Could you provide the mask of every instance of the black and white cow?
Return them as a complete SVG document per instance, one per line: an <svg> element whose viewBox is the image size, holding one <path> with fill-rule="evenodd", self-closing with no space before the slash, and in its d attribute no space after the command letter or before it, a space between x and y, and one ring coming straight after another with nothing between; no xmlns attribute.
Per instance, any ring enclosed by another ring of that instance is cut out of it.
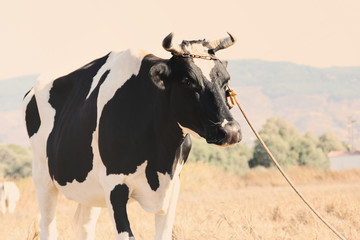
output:
<svg viewBox="0 0 360 240"><path fill-rule="evenodd" d="M24 97L24 110L27 129L33 151L33 176L41 215L40 226L40 239L56 239L57 235L55 213L58 191L79 204L74 217L77 223L76 232L80 239L93 239L96 221L99 215L101 207L107 207L116 231L116 239L134 239L127 216L126 206L129 200L137 200L145 210L155 213L156 225L156 239L171 240L175 209L179 191L179 174L191 148L190 132L205 138L207 142L219 145L233 145L241 140L240 126L231 115L226 100L226 90L230 77L225 64L215 57L215 51L229 47L236 40L231 36L211 42L205 40L191 41L184 41L180 44L172 44L173 34L171 33L163 40L163 47L174 55L169 59L162 59L143 51L128 50L123 52L112 52L101 58L97 59L67 75L53 80L38 80L34 87Z"/></svg>

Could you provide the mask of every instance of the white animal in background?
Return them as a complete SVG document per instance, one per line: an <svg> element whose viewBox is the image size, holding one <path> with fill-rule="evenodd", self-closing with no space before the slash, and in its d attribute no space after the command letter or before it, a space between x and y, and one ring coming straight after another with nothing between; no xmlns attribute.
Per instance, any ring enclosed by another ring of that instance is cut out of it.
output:
<svg viewBox="0 0 360 240"><path fill-rule="evenodd" d="M14 182L2 182L4 183L0 183L0 209L3 214L4 214L8 211L9 213L13 213L15 210L16 205L20 197L20 193L18 188Z"/></svg>

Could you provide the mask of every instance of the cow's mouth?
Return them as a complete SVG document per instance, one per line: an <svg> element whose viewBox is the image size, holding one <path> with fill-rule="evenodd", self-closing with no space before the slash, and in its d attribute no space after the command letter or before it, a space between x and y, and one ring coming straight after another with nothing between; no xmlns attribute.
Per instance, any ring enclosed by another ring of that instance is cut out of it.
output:
<svg viewBox="0 0 360 240"><path fill-rule="evenodd" d="M242 137L240 126L236 121L232 121L227 123L223 126L219 125L214 125L210 127L207 128L206 133L206 139L207 143L214 144L222 146L231 145L235 144L241 141Z"/></svg>

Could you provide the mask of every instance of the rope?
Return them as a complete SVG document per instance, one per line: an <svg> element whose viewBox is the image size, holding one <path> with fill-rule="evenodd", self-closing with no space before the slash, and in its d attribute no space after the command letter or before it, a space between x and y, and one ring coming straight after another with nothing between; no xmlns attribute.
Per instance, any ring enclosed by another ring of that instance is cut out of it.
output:
<svg viewBox="0 0 360 240"><path fill-rule="evenodd" d="M270 158L283 176L290 185L295 192L319 219L342 240L346 240L344 236L343 236L331 225L319 214L297 189L292 182L288 177L281 167L268 148L249 120L247 116L241 106L236 97L236 93L232 89L228 89L227 95L230 99L232 104L234 105L234 100L242 113L245 119L254 133L261 144L267 153Z"/></svg>

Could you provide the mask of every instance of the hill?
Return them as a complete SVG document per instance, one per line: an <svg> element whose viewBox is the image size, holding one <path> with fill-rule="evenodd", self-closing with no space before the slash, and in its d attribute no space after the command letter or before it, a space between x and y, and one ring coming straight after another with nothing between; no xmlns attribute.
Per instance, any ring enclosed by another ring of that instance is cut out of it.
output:
<svg viewBox="0 0 360 240"><path fill-rule="evenodd" d="M280 117L295 125L302 132L311 131L318 135L329 131L335 133L342 141L347 141L347 121L349 116L356 120L360 120L360 67L343 67L321 68L299 65L288 62L273 62L258 60L233 60L229 62L228 69L231 75L231 87L235 89L238 94L238 99L254 123L256 128L260 128L268 117ZM31 87L38 75L30 75L10 79L0 80L0 144L16 143L22 145L28 145L21 115L21 102L24 95ZM244 140L250 143L254 140L239 111L233 108L234 115L241 123L244 134ZM360 132L360 126L358 122L354 129ZM355 141L356 146L360 144Z"/></svg>
<svg viewBox="0 0 360 240"><path fill-rule="evenodd" d="M261 86L264 94L272 99L285 96L298 95L326 95L331 99L337 100L352 99L360 98L360 67L340 67L324 68L324 69L294 64L289 62L270 62L258 60L237 60L229 62L229 68L232 78L232 83L236 86Z"/></svg>
<svg viewBox="0 0 360 240"><path fill-rule="evenodd" d="M0 112L6 112L16 110L18 110L21 105L23 97L27 91L29 91L34 84L36 79L39 75L28 75L26 76L22 76L8 79L0 80Z"/></svg>
<svg viewBox="0 0 360 240"><path fill-rule="evenodd" d="M228 68L231 75L231 85L237 91L239 100L247 111L249 116L254 122L256 127L260 128L267 118L272 116L282 118L292 123L303 133L307 131L311 131L319 135L325 132L333 132L343 141L348 142L348 128L347 123L349 116L358 121L355 126L355 133L359 133L360 127L359 123L360 115L360 67L343 67L321 68L299 65L287 62L271 62L259 60L238 60L229 62ZM245 128L246 136L253 136ZM241 118L239 111L236 117ZM355 141L357 146L359 147L359 142Z"/></svg>

